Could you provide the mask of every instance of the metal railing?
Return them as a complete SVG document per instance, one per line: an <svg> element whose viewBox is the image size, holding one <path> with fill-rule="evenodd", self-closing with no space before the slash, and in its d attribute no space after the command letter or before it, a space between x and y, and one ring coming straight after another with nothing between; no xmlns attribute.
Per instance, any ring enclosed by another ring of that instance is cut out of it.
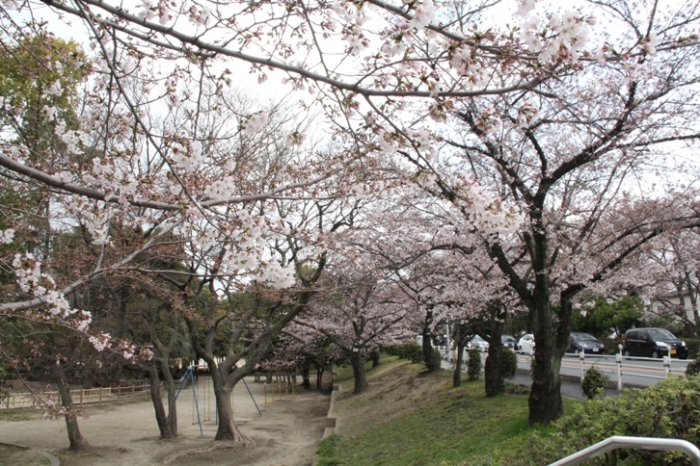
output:
<svg viewBox="0 0 700 466"><path fill-rule="evenodd" d="M621 390L623 386L623 376L649 379L662 380L670 376L685 376L686 365L691 361L686 360L672 359L667 356L662 358L628 357L619 353L612 355L575 353L566 353L566 356L579 358L579 369L577 375L582 382L585 373L590 367L594 366L609 377L611 381L616 381L617 390ZM663 372L656 375L649 371L662 367ZM565 357L562 361L571 361L571 358ZM573 368L569 364L569 376ZM526 360L534 355L525 355ZM652 364L641 365L644 361Z"/></svg>
<svg viewBox="0 0 700 466"><path fill-rule="evenodd" d="M685 375L686 366L691 361L667 358L627 357L619 353L613 355L574 353L566 353L562 362L568 361L568 375L578 377L582 382L585 373L590 367L594 366L609 377L611 381L616 382L616 387L619 392L623 387L623 376L627 377L627 385L640 387L639 382L630 382L629 378L651 379L659 381L671 376L676 377ZM454 367L455 351L439 347L445 365ZM520 364L529 363L534 354L521 353L518 358ZM578 371L571 366L572 356L578 359ZM488 353L481 352L482 368ZM642 386L654 385L651 383L643 383ZM641 365L646 362L651 364ZM656 370L656 375L652 372Z"/></svg>
<svg viewBox="0 0 700 466"><path fill-rule="evenodd" d="M687 454L691 459L692 466L700 466L700 450L693 444L685 440L619 436L613 436L587 448L560 460L550 464L549 466L569 466L574 465L617 449L639 449L655 451L678 451Z"/></svg>
<svg viewBox="0 0 700 466"><path fill-rule="evenodd" d="M70 390L71 395L74 405L79 406L87 404L99 404L114 401L119 401L131 398L150 395L150 385L133 385L129 386L108 387L89 389L78 389ZM46 392L28 393L9 393L0 403L0 410L8 409L27 408L40 406L50 400L54 402L59 399L59 395L57 391L44 391Z"/></svg>

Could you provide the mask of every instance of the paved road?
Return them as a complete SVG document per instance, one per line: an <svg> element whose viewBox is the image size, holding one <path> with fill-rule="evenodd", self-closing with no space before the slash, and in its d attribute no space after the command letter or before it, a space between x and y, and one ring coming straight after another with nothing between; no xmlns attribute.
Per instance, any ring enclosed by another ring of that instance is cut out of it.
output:
<svg viewBox="0 0 700 466"><path fill-rule="evenodd" d="M640 358L621 358L620 367L622 383L622 387L646 387L654 385L666 377L666 369L662 359ZM562 359L561 374L567 378L580 379L583 371L588 370L591 366L595 366L607 375L615 383L618 378L618 369L615 356L609 355L596 356L586 355L584 360L580 360L578 356L568 355ZM670 376L684 376L687 364L691 361L685 360L671 359L668 370ZM518 369L529 370L530 359L529 355L518 355Z"/></svg>
<svg viewBox="0 0 700 466"><path fill-rule="evenodd" d="M580 384L582 372L594 365L609 377L615 385L618 379L618 368L615 356L607 355L588 355L582 360L576 355L566 355L562 360L562 395L578 399L585 399L581 391ZM640 358L621 358L620 365L622 387L636 387L640 388L655 385L666 377L666 368L662 359ZM529 372L530 368L530 355L518 355L518 373L513 382L528 386L532 383ZM668 369L670 376L684 376L687 364L691 361L671 359ZM451 369L451 364L443 359L442 368ZM607 390L608 395L618 394L616 389ZM481 354L484 359L486 354Z"/></svg>

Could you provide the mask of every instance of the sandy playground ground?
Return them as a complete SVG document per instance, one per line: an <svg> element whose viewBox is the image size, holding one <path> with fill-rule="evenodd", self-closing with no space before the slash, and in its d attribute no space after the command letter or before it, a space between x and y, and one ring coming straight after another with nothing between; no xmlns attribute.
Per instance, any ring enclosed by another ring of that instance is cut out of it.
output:
<svg viewBox="0 0 700 466"><path fill-rule="evenodd" d="M49 460L40 452L46 452L56 456L64 466L134 466L156 464L169 464L174 466L197 465L300 466L313 465L315 450L323 435L330 397L317 391L303 391L280 398L277 393L273 404L269 386L266 407L263 384L247 378L247 384L262 412L260 416L244 384L240 383L235 387L232 399L235 421L243 433L254 441L254 445L242 446L212 441L216 430L215 406L210 377L200 377L197 386L197 397L204 436L200 435L191 388L183 389L178 399L179 438L171 441L160 440L152 405L149 399L120 404L107 404L89 407L89 419L79 418L80 430L92 447L88 452L77 454L67 451L68 441L64 419L45 421L38 415L30 420L6 420L0 416L0 444L11 444L29 447L26 451L0 445L0 466L49 464Z"/></svg>

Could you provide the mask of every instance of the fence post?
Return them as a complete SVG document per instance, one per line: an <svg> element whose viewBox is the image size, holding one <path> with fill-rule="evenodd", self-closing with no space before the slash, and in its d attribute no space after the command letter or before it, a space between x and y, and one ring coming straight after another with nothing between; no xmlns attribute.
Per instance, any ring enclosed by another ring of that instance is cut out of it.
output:
<svg viewBox="0 0 700 466"><path fill-rule="evenodd" d="M579 354L580 366L580 380L581 384L583 384L584 378L584 371L585 354L582 350Z"/></svg>
<svg viewBox="0 0 700 466"><path fill-rule="evenodd" d="M619 353L616 354L617 377L617 390L620 391L622 390L622 371L621 367L622 365L622 355Z"/></svg>
<svg viewBox="0 0 700 466"><path fill-rule="evenodd" d="M663 363L665 375L668 379L670 372L670 367L671 365L669 356L664 356L663 359Z"/></svg>
<svg viewBox="0 0 700 466"><path fill-rule="evenodd" d="M83 404L83 400L84 390L81 386L80 393L80 403L81 407Z"/></svg>

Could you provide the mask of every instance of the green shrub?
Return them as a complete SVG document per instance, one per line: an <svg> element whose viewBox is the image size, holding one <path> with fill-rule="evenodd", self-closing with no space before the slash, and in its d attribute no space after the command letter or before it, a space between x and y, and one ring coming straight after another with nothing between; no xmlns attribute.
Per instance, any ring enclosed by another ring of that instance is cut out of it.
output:
<svg viewBox="0 0 700 466"><path fill-rule="evenodd" d="M689 339L683 338L682 340L685 342L688 348L688 359L696 359L700 358L700 340L688 338Z"/></svg>
<svg viewBox="0 0 700 466"><path fill-rule="evenodd" d="M584 395L590 400L601 397L605 394L605 390L610 378L597 368L594 365L585 372L581 387Z"/></svg>
<svg viewBox="0 0 700 466"><path fill-rule="evenodd" d="M700 377L666 379L655 386L645 389L626 389L617 397L611 397L576 405L569 413L553 423L546 432L532 431L520 449L501 461L511 466L542 465L551 463L615 435L628 436L682 439L697 445L700 440ZM593 464L606 466L625 465L674 465L689 464L678 452L656 452L641 450L622 450L597 458Z"/></svg>
<svg viewBox="0 0 700 466"><path fill-rule="evenodd" d="M391 344L393 345L388 345L383 347L381 351L390 356L397 356L400 358L401 349L401 345L397 344Z"/></svg>
<svg viewBox="0 0 700 466"><path fill-rule="evenodd" d="M421 362L423 359L422 348L416 341L407 341L401 344L390 345L383 348L383 351L390 356L397 356L401 359L405 359L409 360L413 363Z"/></svg>
<svg viewBox="0 0 700 466"><path fill-rule="evenodd" d="M620 352L618 345L623 343L623 339L612 339L604 338L599 340L604 344L605 348L604 354L608 354L612 355Z"/></svg>
<svg viewBox="0 0 700 466"><path fill-rule="evenodd" d="M695 359L695 360L689 363L686 368L686 376L696 375L696 374L700 373L700 359Z"/></svg>
<svg viewBox="0 0 700 466"><path fill-rule="evenodd" d="M501 354L500 365L501 373L505 379L512 379L515 377L517 369L517 357L513 350L503 349Z"/></svg>
<svg viewBox="0 0 700 466"><path fill-rule="evenodd" d="M468 380L472 381L480 379L479 378L482 367L481 354L478 348L473 348L468 351Z"/></svg>

